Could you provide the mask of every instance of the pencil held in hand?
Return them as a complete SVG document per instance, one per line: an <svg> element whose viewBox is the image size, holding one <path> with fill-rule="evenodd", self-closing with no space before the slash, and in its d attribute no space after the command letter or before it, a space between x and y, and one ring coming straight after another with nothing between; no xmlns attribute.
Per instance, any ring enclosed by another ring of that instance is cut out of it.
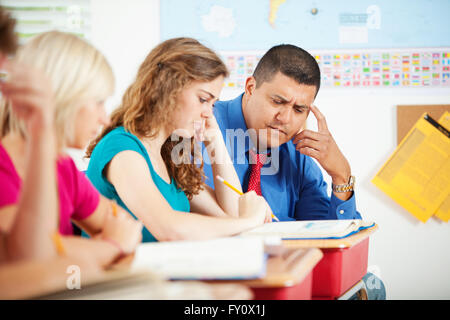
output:
<svg viewBox="0 0 450 320"><path fill-rule="evenodd" d="M61 236L59 232L57 231L52 235L52 239L56 248L58 255L61 256L65 255L65 249L63 245Z"/></svg>
<svg viewBox="0 0 450 320"><path fill-rule="evenodd" d="M217 180L218 180L240 195L243 195L243 193L229 183L220 176L218 175L216 176ZM272 219L273 219L279 222L279 220L272 212Z"/></svg>
<svg viewBox="0 0 450 320"><path fill-rule="evenodd" d="M112 209L112 213L114 217L117 217L117 203L114 201L111 202Z"/></svg>
<svg viewBox="0 0 450 320"><path fill-rule="evenodd" d="M233 190L240 195L243 195L243 193L238 189L233 186L222 178L221 176L217 175L216 178L221 182Z"/></svg>

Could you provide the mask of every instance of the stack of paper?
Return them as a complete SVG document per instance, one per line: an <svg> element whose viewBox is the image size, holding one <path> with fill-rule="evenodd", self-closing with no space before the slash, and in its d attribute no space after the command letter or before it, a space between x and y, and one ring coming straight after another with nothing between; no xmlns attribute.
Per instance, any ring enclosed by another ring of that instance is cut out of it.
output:
<svg viewBox="0 0 450 320"><path fill-rule="evenodd" d="M199 279L203 280L218 279L244 279L259 278L265 275L266 259L264 251L264 245L262 239L248 239L235 237L233 238L225 238L203 241L188 241L144 243L138 247L132 267L135 270L143 269L149 270L166 278L173 279Z"/></svg>

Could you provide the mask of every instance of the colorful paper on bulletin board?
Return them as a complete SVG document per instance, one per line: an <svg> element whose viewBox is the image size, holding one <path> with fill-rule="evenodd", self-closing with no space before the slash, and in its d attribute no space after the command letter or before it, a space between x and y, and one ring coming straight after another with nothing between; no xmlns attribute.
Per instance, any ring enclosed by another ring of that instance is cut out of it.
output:
<svg viewBox="0 0 450 320"><path fill-rule="evenodd" d="M425 113L416 123L399 145L395 151L372 180L376 186L422 222L426 222L438 209L450 192L450 181L448 176L450 172L450 145L449 132L444 128L437 129L440 125Z"/></svg>
<svg viewBox="0 0 450 320"><path fill-rule="evenodd" d="M450 220L450 192L445 199L436 212L435 216L442 220L442 221L447 222ZM448 130L450 130L450 114L449 112L445 112L441 117L439 120L439 123ZM450 172L447 172L447 178L450 180L450 178L448 175L450 175Z"/></svg>
<svg viewBox="0 0 450 320"><path fill-rule="evenodd" d="M339 51L333 50L310 51L311 55L315 58L321 71L321 88L385 88L450 87L450 48L427 48L425 49L400 49ZM253 74L254 69L264 53L260 51L236 52L223 51L221 54L230 72L230 77L226 80L225 87L242 89L245 83L245 79Z"/></svg>

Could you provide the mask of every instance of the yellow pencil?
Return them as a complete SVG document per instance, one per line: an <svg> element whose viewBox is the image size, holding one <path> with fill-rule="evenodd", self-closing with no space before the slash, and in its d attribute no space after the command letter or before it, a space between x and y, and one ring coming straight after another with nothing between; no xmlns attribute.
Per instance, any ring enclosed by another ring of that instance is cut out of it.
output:
<svg viewBox="0 0 450 320"><path fill-rule="evenodd" d="M112 208L112 212L114 217L117 217L117 205L115 201L113 199L111 203Z"/></svg>
<svg viewBox="0 0 450 320"><path fill-rule="evenodd" d="M53 234L52 239L53 241L57 251L58 255L62 256L65 255L65 249L63 245L60 233L57 231Z"/></svg>
<svg viewBox="0 0 450 320"><path fill-rule="evenodd" d="M218 175L215 177L221 182L240 195L243 195L243 193L229 183L220 176ZM279 220L272 212L272 218L279 222Z"/></svg>

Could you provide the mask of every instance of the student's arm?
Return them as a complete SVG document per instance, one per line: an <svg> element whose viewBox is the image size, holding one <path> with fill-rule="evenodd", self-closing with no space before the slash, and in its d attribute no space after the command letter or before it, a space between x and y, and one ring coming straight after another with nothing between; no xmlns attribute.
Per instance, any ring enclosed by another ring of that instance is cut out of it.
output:
<svg viewBox="0 0 450 320"><path fill-rule="evenodd" d="M116 220L118 218L110 217L109 226L104 226L109 230L104 232L96 238L85 238L77 236L66 236L62 237L62 243L67 256L83 256L91 261L100 267L104 268L110 265L119 258L133 253L135 249L142 239L141 233L142 227L141 223L137 221L131 221L127 218Z"/></svg>
<svg viewBox="0 0 450 320"><path fill-rule="evenodd" d="M219 205L216 197L216 193L213 189L206 185L205 185L203 190L199 192L199 194L193 196L193 197L190 201L190 206L191 212L195 212L204 215L214 217L225 217L229 216L232 217L232 215L228 215Z"/></svg>
<svg viewBox="0 0 450 320"><path fill-rule="evenodd" d="M17 204L13 204L0 208L0 231L4 232L5 234L9 232L13 224L17 211Z"/></svg>
<svg viewBox="0 0 450 320"><path fill-rule="evenodd" d="M112 201L100 195L99 196L99 202L94 212L84 219L78 220L72 220L75 224L86 232L89 236L93 237L101 233L105 225L106 220L108 215L112 214Z"/></svg>
<svg viewBox="0 0 450 320"><path fill-rule="evenodd" d="M218 175L242 192L242 188L231 159L228 153L226 146L215 117L212 115L207 119L205 136L206 140L204 143L210 160L213 173L214 185L214 190L208 187L198 195L194 196L190 203L192 208L196 212L208 215L217 216L224 216L239 217L239 212L238 203L239 195L215 178Z"/></svg>
<svg viewBox="0 0 450 320"><path fill-rule="evenodd" d="M90 216L85 219L76 221L76 224L85 230L92 238L89 239L80 237L63 237L63 245L67 253L71 255L86 254L100 266L105 267L109 265L122 255L127 255L133 253L138 244L141 242L142 237L141 233L142 229L142 223L134 219L124 210L117 206L117 210L114 216L112 209L112 202L104 197L101 197L98 205L94 212Z"/></svg>
<svg viewBox="0 0 450 320"><path fill-rule="evenodd" d="M159 191L152 179L145 159L135 151L123 151L114 156L107 167L106 177L115 188L118 194L127 207L142 221L145 227L160 241L196 239L205 239L233 235L259 225L263 223L265 215L266 205L265 201L254 193L248 193L240 197L239 202L241 218L223 217L209 217L194 213L181 212L173 210Z"/></svg>
<svg viewBox="0 0 450 320"><path fill-rule="evenodd" d="M49 294L67 289L67 282L71 276L76 276L72 270L80 270L81 289L84 284L103 277L103 272L96 264L82 256L77 257L55 257L43 260L22 261L0 265L0 299L27 299ZM74 269L68 267L79 267Z"/></svg>
<svg viewBox="0 0 450 320"><path fill-rule="evenodd" d="M53 96L50 84L41 73L24 66L20 66L11 62L6 62L3 67L9 72L9 82L0 82L0 89L5 98L9 100L16 115L22 119L27 124L27 143L26 168L19 202L17 206L17 211L6 241L6 254L8 260L47 258L56 255L51 235L57 230L58 213L56 169L56 144L53 123Z"/></svg>
<svg viewBox="0 0 450 320"><path fill-rule="evenodd" d="M77 256L82 254L96 265L102 268L104 268L108 266L121 256L121 249L117 246L109 242L99 239L90 239L77 236L62 236L62 243L65 251L68 256Z"/></svg>
<svg viewBox="0 0 450 320"><path fill-rule="evenodd" d="M5 248L6 242L6 234L1 231L0 232L0 262L6 260L6 246Z"/></svg>

